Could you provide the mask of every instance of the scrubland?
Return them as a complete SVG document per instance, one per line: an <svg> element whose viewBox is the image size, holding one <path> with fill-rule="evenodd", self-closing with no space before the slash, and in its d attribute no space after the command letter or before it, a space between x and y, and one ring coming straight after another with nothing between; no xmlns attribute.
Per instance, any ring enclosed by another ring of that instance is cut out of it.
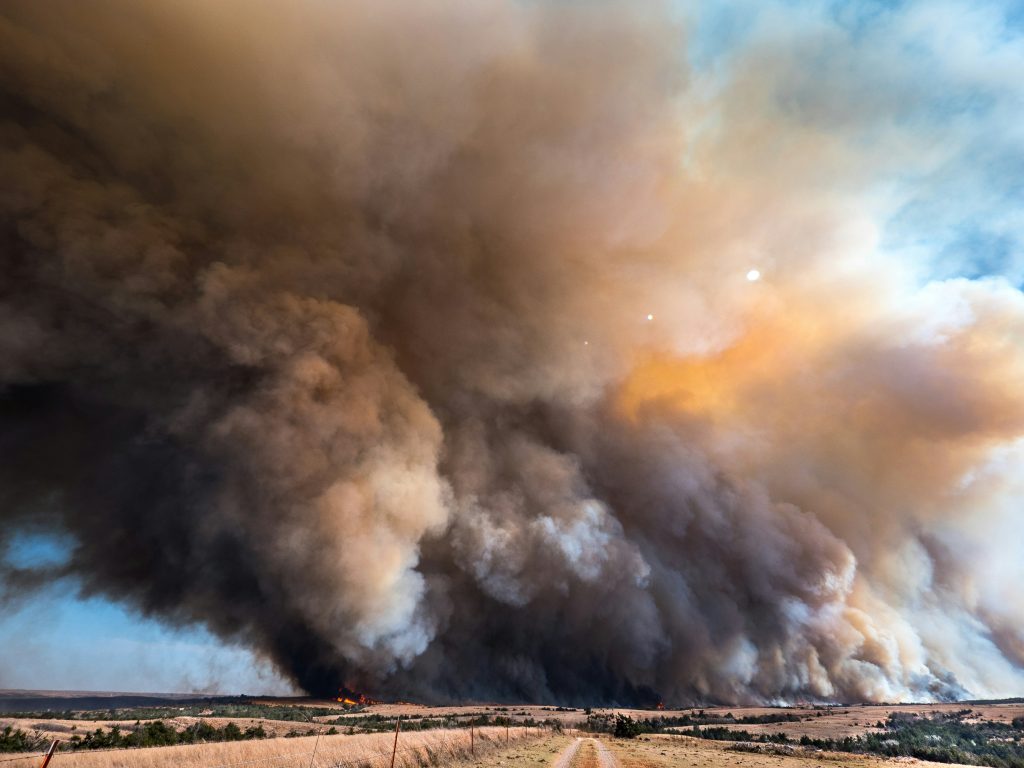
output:
<svg viewBox="0 0 1024 768"><path fill-rule="evenodd" d="M389 768L395 735L381 733L358 735L327 735L149 748L58 752L50 768L296 768ZM472 752L469 729L434 730L400 734L395 763L396 768L428 768L448 765L471 758L474 751L479 759L498 750L516 749L524 742L541 740L543 734L533 729L487 727L474 730ZM3 768L28 768L39 764L39 755L4 756Z"/></svg>
<svg viewBox="0 0 1024 768"><path fill-rule="evenodd" d="M1024 703L765 708L715 707L660 711L482 705L437 708L408 704L377 705L323 716L309 702L305 722L235 719L240 726L258 722L272 738L134 749L59 751L51 768L360 768L390 768L394 732L358 732L390 724L400 715L402 722L395 762L396 768L878 768L928 762L905 755L1016 768L1015 750L1020 750ZM31 731L39 740L71 737L68 729L111 728L115 721L84 720L79 712L76 719L0 718L0 722ZM589 731L615 722L616 713L635 719L647 728L638 738L622 739ZM0 768L37 768L39 754L21 755L2 754ZM860 736L884 745L882 750L858 747L839 752L843 738ZM990 730L991 749L972 754L967 739ZM723 742L693 737L708 728L730 733ZM187 727L194 717L169 718L169 725ZM472 751L468 724L485 720L492 724L475 728ZM217 726L222 721L211 713L200 720ZM321 736L294 736L316 728L322 730ZM916 730L901 726L916 719L923 718ZM547 722L544 728L522 726L526 722ZM750 743L736 742L738 732L746 733ZM494 721L512 723L511 727L495 726ZM342 732L328 735L328 727Z"/></svg>

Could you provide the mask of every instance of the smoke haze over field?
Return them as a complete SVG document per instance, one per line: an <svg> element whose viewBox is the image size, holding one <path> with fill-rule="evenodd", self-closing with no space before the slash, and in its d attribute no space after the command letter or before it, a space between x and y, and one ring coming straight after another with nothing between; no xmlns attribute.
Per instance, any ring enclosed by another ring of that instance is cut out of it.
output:
<svg viewBox="0 0 1024 768"><path fill-rule="evenodd" d="M657 3L433 2L10 0L0 10L0 541L26 531L55 531L72 542L66 562L0 565L0 599L14 601L61 577L176 626L200 625L254 650L305 691L327 695L341 687L432 701L473 698L570 702L896 700L1020 694L1024 688L1024 619L1021 496L1024 491L1024 223L1019 212L1024 49L1006 11L955 3L838 10L831 4L734 3L731 15Z"/></svg>

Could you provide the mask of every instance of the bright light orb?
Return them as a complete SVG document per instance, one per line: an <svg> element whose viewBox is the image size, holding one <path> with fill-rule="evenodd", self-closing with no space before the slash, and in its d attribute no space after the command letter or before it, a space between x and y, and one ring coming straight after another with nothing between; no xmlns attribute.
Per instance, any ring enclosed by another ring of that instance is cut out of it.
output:
<svg viewBox="0 0 1024 768"><path fill-rule="evenodd" d="M750 269L746 274L746 279L751 282L755 282L759 280L761 276L760 270L756 269Z"/></svg>
<svg viewBox="0 0 1024 768"><path fill-rule="evenodd" d="M645 317L648 321L652 321L654 319L654 315L653 314L649 314Z"/></svg>

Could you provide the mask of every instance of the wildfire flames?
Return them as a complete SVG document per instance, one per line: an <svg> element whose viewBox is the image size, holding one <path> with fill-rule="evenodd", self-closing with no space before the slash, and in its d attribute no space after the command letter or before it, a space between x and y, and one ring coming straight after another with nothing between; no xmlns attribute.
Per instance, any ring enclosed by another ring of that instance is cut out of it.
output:
<svg viewBox="0 0 1024 768"><path fill-rule="evenodd" d="M346 706L355 706L360 705L362 706L381 703L379 701L372 699L361 693L354 692L347 689L340 689L336 701Z"/></svg>

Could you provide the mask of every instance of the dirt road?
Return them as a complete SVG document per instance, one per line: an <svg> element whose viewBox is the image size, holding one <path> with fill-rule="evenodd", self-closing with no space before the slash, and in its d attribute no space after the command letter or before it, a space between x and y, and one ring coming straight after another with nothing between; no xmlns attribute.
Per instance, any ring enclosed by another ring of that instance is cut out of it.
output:
<svg viewBox="0 0 1024 768"><path fill-rule="evenodd" d="M605 743L599 740L595 742L597 750L598 758L601 768L618 768L618 760Z"/></svg>
<svg viewBox="0 0 1024 768"><path fill-rule="evenodd" d="M618 768L618 761L606 745L598 739L578 737L565 748L559 756L555 763L554 768Z"/></svg>

